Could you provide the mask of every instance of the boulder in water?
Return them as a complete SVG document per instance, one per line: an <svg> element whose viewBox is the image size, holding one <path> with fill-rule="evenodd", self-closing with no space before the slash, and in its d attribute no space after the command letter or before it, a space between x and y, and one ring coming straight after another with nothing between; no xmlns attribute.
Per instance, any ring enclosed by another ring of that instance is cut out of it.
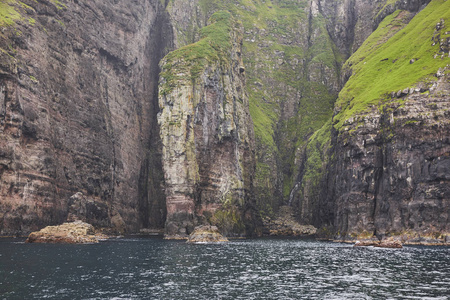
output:
<svg viewBox="0 0 450 300"><path fill-rule="evenodd" d="M391 239L386 239L381 241L369 240L358 241L357 240L353 247L359 247L372 246L380 248L403 248L402 243L399 241Z"/></svg>
<svg viewBox="0 0 450 300"><path fill-rule="evenodd" d="M25 243L54 243L77 244L98 243L100 239L107 238L104 236L95 234L94 227L90 224L80 221L74 221L76 222L67 223L57 226L48 226L39 231L31 233Z"/></svg>
<svg viewBox="0 0 450 300"><path fill-rule="evenodd" d="M361 247L374 246L379 245L379 241L369 240L363 240L361 241L357 240L354 245L354 247Z"/></svg>
<svg viewBox="0 0 450 300"><path fill-rule="evenodd" d="M377 245L375 245L375 247L386 248L403 248L402 243L400 241L394 240L383 240Z"/></svg>
<svg viewBox="0 0 450 300"><path fill-rule="evenodd" d="M194 229L194 230L190 235L187 241L189 243L209 243L224 242L228 242L228 239L221 234L216 226L206 225L202 225L204 226L199 226Z"/></svg>

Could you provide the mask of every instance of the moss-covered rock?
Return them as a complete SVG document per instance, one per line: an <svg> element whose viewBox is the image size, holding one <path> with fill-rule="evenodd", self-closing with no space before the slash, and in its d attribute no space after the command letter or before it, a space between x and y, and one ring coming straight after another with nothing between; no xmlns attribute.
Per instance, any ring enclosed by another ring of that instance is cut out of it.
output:
<svg viewBox="0 0 450 300"><path fill-rule="evenodd" d="M231 225L234 221L228 219L229 213L240 220L252 209L252 198L254 166L254 141L253 128L248 108L248 100L245 90L245 69L242 62L241 51L243 34L242 24L227 11L220 11L213 14L209 20L209 25L202 28L200 40L170 53L162 60L159 91L159 102L161 111L158 117L161 138L163 145L163 163L165 178L168 215L166 225L167 236L187 236L195 225L206 222L205 215L217 213L214 219L214 224L220 224L222 229L237 235L245 234L246 227ZM245 220L250 223L255 220Z"/></svg>
<svg viewBox="0 0 450 300"><path fill-rule="evenodd" d="M57 226L48 226L37 232L31 233L25 243L53 243L76 244L85 244L98 243L102 239L108 238L101 234L95 234L95 230L93 226L87 223L80 221L74 221L76 222L67 223Z"/></svg>
<svg viewBox="0 0 450 300"><path fill-rule="evenodd" d="M202 225L204 226L199 226L194 229L194 230L189 236L187 243L209 243L228 242L228 239L221 234L216 226Z"/></svg>

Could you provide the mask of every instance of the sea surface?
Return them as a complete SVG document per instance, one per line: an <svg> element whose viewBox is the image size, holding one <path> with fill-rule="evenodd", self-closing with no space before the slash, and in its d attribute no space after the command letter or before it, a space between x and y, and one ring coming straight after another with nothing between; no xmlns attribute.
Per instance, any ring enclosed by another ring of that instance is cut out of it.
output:
<svg viewBox="0 0 450 300"><path fill-rule="evenodd" d="M402 249L355 248L351 245L295 239L259 239L237 240L222 244L207 244L193 245L180 241L169 241L157 238L123 238L90 245L24 244L22 239L0 239L0 299L305 299L450 299L450 247L406 247Z"/></svg>

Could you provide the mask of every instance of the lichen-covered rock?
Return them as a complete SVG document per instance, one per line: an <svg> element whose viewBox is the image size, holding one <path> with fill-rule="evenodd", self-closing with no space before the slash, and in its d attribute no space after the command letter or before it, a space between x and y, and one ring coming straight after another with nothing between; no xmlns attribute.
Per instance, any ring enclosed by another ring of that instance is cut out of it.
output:
<svg viewBox="0 0 450 300"><path fill-rule="evenodd" d="M221 234L216 226L204 225L203 226L199 226L195 228L193 232L189 235L189 237L187 241L189 243L211 243L224 242L228 242L228 239Z"/></svg>
<svg viewBox="0 0 450 300"><path fill-rule="evenodd" d="M161 73L159 102L161 111L158 116L158 121L163 148L163 163L167 211L166 237L187 237L198 224L214 222L213 217L216 211L237 209L239 217L236 221L248 219L247 225L253 221L247 210L251 205L252 180L254 171L254 142L252 126L245 89L245 77L241 55L242 35L242 26L227 12L220 12L213 15L208 26L202 29L202 38L196 43L188 45L168 54L161 63ZM234 234L245 234L245 226L239 226L241 231Z"/></svg>
<svg viewBox="0 0 450 300"><path fill-rule="evenodd" d="M67 223L57 226L48 226L44 228L37 232L32 232L26 241L26 243L53 243L76 244L98 243L102 239L107 238L103 235L96 235L94 227L90 224L79 221L74 221L76 222Z"/></svg>
<svg viewBox="0 0 450 300"><path fill-rule="evenodd" d="M359 240L355 242L354 247L364 247L371 246L379 248L403 248L403 246L401 242L397 240L391 239L387 239L382 241L376 240L365 240L359 241Z"/></svg>

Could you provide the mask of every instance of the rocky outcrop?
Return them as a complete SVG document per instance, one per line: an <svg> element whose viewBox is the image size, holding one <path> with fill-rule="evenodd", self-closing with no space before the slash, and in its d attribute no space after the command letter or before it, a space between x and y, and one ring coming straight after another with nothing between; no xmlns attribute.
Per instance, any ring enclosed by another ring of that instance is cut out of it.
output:
<svg viewBox="0 0 450 300"><path fill-rule="evenodd" d="M167 209L166 233L168 237L187 237L197 224L210 223L218 226L228 234L245 234L245 224L253 222L250 210L254 168L253 137L252 124L248 108L248 101L245 91L245 70L241 59L242 29L229 12L220 12L213 15L208 26L202 29L202 39L196 43L181 48L167 55L161 63L162 70L159 93L160 112L158 118L163 149L163 163Z"/></svg>
<svg viewBox="0 0 450 300"><path fill-rule="evenodd" d="M2 24L0 39L0 195L0 235L18 235L32 231L49 224L60 224L66 219L70 209L71 196L78 192L82 192L96 213L88 213L86 220L115 230L115 223L121 224L118 230L136 231L140 228L163 227L165 220L165 205L162 187L163 182L159 133L156 122L157 104L158 62L171 43L171 36L164 8L160 1L119 2L111 0L103 1L39 1L25 0L2 3L2 9L7 7L15 12L13 22L6 26ZM124 222L114 222L115 217Z"/></svg>
<svg viewBox="0 0 450 300"><path fill-rule="evenodd" d="M433 91L423 94L419 92L405 96L403 104L394 102L381 112L375 111L359 118L360 122L355 118L352 123L347 124L348 131L341 133L337 141L336 188L336 229L343 234L356 236L366 230L380 237L392 235L409 235L408 239L415 240L408 231L415 232L422 237L425 244L427 238L434 240L438 238L445 242L450 231L449 213L450 209L450 160L448 156L450 152L449 95L450 87L448 74L438 80Z"/></svg>
<svg viewBox="0 0 450 300"><path fill-rule="evenodd" d="M354 247L364 247L371 246L379 248L391 248L398 249L403 248L403 246L401 242L397 240L389 239L385 240L379 241L368 240L364 241L356 241L354 245Z"/></svg>
<svg viewBox="0 0 450 300"><path fill-rule="evenodd" d="M228 242L228 239L221 234L216 226L204 225L203 226L199 226L194 229L194 230L189 236L187 243L211 243L224 242Z"/></svg>
<svg viewBox="0 0 450 300"><path fill-rule="evenodd" d="M121 216L117 211L111 209L109 204L104 201L100 202L84 195L80 191L68 199L68 214L67 221L72 222L79 221L88 222L98 229L100 229L106 232L122 234L126 231L126 225Z"/></svg>
<svg viewBox="0 0 450 300"><path fill-rule="evenodd" d="M357 240L354 245L354 247L367 247L372 246L379 245L380 242L377 240L365 240L361 241Z"/></svg>
<svg viewBox="0 0 450 300"><path fill-rule="evenodd" d="M392 240L384 240L379 243L380 244L374 245L374 247L383 248L391 248L398 249L403 248L402 244L398 241Z"/></svg>
<svg viewBox="0 0 450 300"><path fill-rule="evenodd" d="M96 234L93 226L87 223L80 221L75 222L67 223L57 226L48 226L44 228L37 232L32 232L26 241L26 243L52 243L75 244L88 244L97 243L101 240L107 238L106 236L100 234Z"/></svg>
<svg viewBox="0 0 450 300"><path fill-rule="evenodd" d="M263 220L264 229L264 233L271 236L312 236L316 234L317 230L314 226L310 225L301 225L296 221L294 212L292 207L286 206L281 206L275 218L265 217Z"/></svg>

